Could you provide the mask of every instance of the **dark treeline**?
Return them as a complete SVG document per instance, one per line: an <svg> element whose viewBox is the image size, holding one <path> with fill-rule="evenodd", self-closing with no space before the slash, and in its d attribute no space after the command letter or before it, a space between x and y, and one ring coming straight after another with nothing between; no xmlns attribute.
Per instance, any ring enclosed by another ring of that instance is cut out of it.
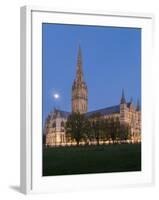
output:
<svg viewBox="0 0 159 200"><path fill-rule="evenodd" d="M99 113L94 114L89 117L86 117L85 115L78 113L72 113L68 118L68 119L65 126L66 132L66 136L67 142L74 141L79 145L80 142L84 142L86 144L93 144L94 142L99 145L100 141L105 142L117 143L121 142L123 143L127 141L127 140L131 138L130 131L130 127L127 125L121 125L118 117L112 117L104 119Z"/></svg>

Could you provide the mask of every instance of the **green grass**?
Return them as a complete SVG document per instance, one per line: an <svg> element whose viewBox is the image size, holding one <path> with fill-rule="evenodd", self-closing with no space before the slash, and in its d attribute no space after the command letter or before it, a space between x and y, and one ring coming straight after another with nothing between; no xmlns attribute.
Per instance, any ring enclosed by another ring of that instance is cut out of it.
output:
<svg viewBox="0 0 159 200"><path fill-rule="evenodd" d="M117 144L113 145L93 146L68 147L43 148L43 176L59 175L82 174L95 173L114 172L141 171L141 144Z"/></svg>

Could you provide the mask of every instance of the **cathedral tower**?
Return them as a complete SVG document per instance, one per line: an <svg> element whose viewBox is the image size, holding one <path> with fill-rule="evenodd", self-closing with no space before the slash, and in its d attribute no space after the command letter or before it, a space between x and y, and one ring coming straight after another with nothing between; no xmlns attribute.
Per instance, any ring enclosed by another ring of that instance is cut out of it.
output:
<svg viewBox="0 0 159 200"><path fill-rule="evenodd" d="M82 58L80 45L78 49L77 65L76 76L72 86L72 112L75 112L86 113L88 108L88 93L86 83L84 82L82 66Z"/></svg>

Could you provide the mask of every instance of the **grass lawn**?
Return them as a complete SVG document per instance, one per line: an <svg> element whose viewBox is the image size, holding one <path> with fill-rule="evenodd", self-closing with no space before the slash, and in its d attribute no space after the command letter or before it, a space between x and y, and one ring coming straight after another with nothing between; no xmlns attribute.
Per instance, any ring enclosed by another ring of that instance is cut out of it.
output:
<svg viewBox="0 0 159 200"><path fill-rule="evenodd" d="M69 147L65 147L43 148L43 176L60 175L80 174L95 173L114 172L141 171L141 144L117 144L113 145L91 146Z"/></svg>

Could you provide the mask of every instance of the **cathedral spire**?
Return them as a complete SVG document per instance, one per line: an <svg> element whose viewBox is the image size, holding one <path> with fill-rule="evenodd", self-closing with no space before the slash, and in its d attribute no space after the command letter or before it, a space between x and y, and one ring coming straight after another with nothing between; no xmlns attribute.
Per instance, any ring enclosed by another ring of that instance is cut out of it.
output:
<svg viewBox="0 0 159 200"><path fill-rule="evenodd" d="M78 50L77 65L76 77L76 81L81 82L83 81L83 77L82 62L82 57L81 48L79 44Z"/></svg>
<svg viewBox="0 0 159 200"><path fill-rule="evenodd" d="M88 95L87 86L85 82L84 83L82 64L82 55L80 45L78 48L77 63L76 69L77 68L76 72L76 76L72 86L72 112L76 112L85 113L87 112L88 102Z"/></svg>
<svg viewBox="0 0 159 200"><path fill-rule="evenodd" d="M121 104L122 104L126 103L125 94L124 93L124 89L122 89L122 91Z"/></svg>

